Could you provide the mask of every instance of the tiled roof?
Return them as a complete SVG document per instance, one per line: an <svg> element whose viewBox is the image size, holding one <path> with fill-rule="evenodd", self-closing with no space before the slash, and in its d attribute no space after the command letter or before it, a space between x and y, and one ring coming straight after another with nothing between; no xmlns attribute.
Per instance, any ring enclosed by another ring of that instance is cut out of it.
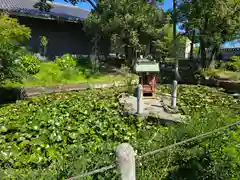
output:
<svg viewBox="0 0 240 180"><path fill-rule="evenodd" d="M28 15L32 15L41 18L48 17L55 18L59 18L70 19L75 21L79 20L83 20L87 17L90 12L89 10L84 9L74 6L60 4L54 3L49 3L51 6L50 12L43 12L33 7L38 1L39 0L0 0L0 10L3 11L7 11L10 13L19 13Z"/></svg>

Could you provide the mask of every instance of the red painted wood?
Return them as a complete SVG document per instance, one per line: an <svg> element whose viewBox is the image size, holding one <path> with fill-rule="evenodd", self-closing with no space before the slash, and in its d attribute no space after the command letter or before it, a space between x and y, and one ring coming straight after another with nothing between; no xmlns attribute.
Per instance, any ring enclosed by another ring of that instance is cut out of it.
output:
<svg viewBox="0 0 240 180"><path fill-rule="evenodd" d="M154 73L149 73L147 76L146 73L142 73L144 74L141 74L141 83L143 86L143 93L153 93L151 94L155 95L156 87L156 74Z"/></svg>

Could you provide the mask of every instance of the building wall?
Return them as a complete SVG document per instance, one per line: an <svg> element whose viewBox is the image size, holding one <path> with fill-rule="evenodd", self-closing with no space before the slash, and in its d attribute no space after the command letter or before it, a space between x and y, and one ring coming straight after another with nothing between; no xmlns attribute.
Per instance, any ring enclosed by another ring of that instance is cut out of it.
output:
<svg viewBox="0 0 240 180"><path fill-rule="evenodd" d="M67 53L82 55L89 55L91 52L91 38L87 36L83 29L83 25L80 23L74 23L52 20L46 20L34 18L24 17L18 17L19 23L27 26L31 28L31 38L28 45L34 53L40 53L40 36L46 36L48 40L48 43L46 56L53 59L56 56L60 56Z"/></svg>
<svg viewBox="0 0 240 180"><path fill-rule="evenodd" d="M191 41L188 39L186 39L185 50L184 58L187 59L189 59L191 50Z"/></svg>
<svg viewBox="0 0 240 180"><path fill-rule="evenodd" d="M223 60L227 60L231 58L233 56L240 56L240 48L221 48L220 51L221 59ZM207 57L210 57L211 55L211 50L209 49L207 49Z"/></svg>
<svg viewBox="0 0 240 180"><path fill-rule="evenodd" d="M231 58L233 56L240 56L240 48L220 48L219 54L222 60L227 60ZM186 60L188 57L189 59L191 48L190 46L191 42L192 41L186 42L185 52L185 56ZM207 48L206 49L206 57L209 58L211 57L211 49ZM194 54L194 58L197 58L198 56L198 54Z"/></svg>

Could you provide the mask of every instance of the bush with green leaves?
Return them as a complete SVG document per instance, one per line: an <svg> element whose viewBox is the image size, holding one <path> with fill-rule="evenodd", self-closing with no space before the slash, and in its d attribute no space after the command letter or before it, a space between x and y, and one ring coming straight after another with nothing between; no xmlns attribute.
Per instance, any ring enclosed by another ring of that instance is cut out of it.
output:
<svg viewBox="0 0 240 180"><path fill-rule="evenodd" d="M4 84L6 80L15 81L20 81L22 77L22 73L21 69L16 62L16 60L20 55L21 53L19 47L17 47L7 42L0 42L0 85L2 85Z"/></svg>
<svg viewBox="0 0 240 180"><path fill-rule="evenodd" d="M22 48L30 37L31 33L31 32L29 28L19 24L16 18L11 18L7 15L6 14L2 14L1 16L0 14L0 83L3 83L5 79L12 80L17 80L17 81L21 80L21 74L20 69L16 61L24 52L23 48Z"/></svg>
<svg viewBox="0 0 240 180"><path fill-rule="evenodd" d="M232 56L231 59L226 62L227 61L220 61L219 66L220 69L228 70L237 72L240 71L240 56Z"/></svg>
<svg viewBox="0 0 240 180"><path fill-rule="evenodd" d="M37 74L40 70L40 61L35 56L30 54L27 54L22 56L21 55L19 63L21 68L28 73L32 75Z"/></svg>
<svg viewBox="0 0 240 180"><path fill-rule="evenodd" d="M46 54L48 42L48 40L46 36L41 36L40 40L40 44L42 49L42 53L45 57Z"/></svg>
<svg viewBox="0 0 240 180"><path fill-rule="evenodd" d="M231 57L231 60L226 63L226 67L228 70L235 71L240 71L240 56L235 56Z"/></svg>
<svg viewBox="0 0 240 180"><path fill-rule="evenodd" d="M61 70L65 70L71 68L75 68L77 64L77 58L74 56L70 54L66 54L61 57L56 57L56 62L60 68Z"/></svg>

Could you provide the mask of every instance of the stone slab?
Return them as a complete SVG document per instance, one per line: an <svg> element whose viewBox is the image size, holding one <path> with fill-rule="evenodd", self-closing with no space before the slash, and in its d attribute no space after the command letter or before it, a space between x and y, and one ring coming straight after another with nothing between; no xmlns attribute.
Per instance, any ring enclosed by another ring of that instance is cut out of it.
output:
<svg viewBox="0 0 240 180"><path fill-rule="evenodd" d="M180 113L169 113L164 110L164 106L169 105L170 105L171 101L172 100L168 97L171 95L166 96L165 94L165 96L161 96L157 98L153 99L143 99L143 113L139 114L141 116L147 117L152 115L153 116L154 116L161 120L177 122L182 122L181 115ZM137 98L131 95L128 95L127 94L120 96L119 101L119 103L122 105L128 114L133 114L137 115Z"/></svg>

